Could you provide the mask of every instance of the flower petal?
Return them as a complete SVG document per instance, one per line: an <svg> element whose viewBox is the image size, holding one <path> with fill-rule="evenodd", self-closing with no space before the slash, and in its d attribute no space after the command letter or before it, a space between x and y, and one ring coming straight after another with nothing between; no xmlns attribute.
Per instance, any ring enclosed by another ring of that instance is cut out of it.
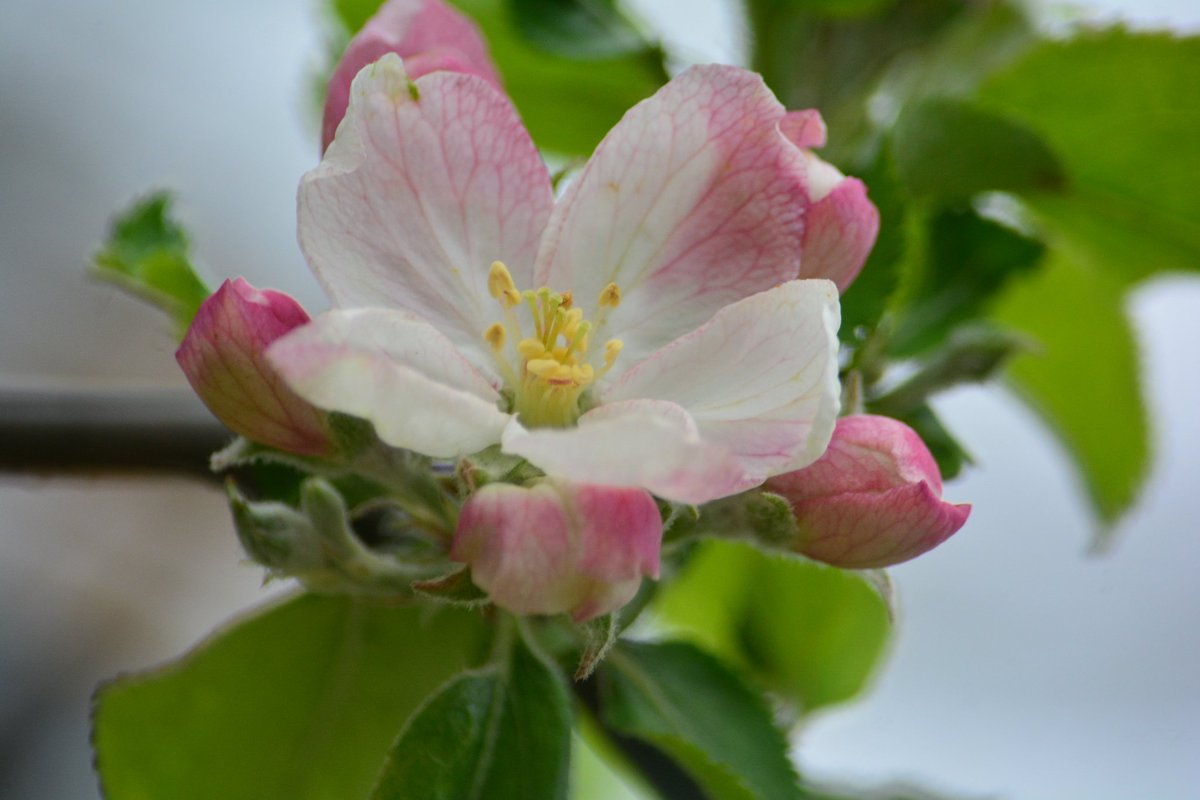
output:
<svg viewBox="0 0 1200 800"><path fill-rule="evenodd" d="M292 297L278 291L256 289L243 279L228 280L201 305L176 354L176 359L197 394L214 415L231 430L254 441L294 453L316 456L328 454L333 447L323 414L292 392L266 361L265 350L275 340L309 321L309 315Z"/></svg>
<svg viewBox="0 0 1200 800"><path fill-rule="evenodd" d="M504 431L502 442L504 452L522 456L548 474L581 483L644 488L659 496L674 501L698 504L749 488L741 464L730 452L701 440L693 420L680 406L665 401L635 400L601 406L581 416L578 427L525 429L515 418Z"/></svg>
<svg viewBox="0 0 1200 800"><path fill-rule="evenodd" d="M528 488L505 484L489 484L470 497L461 512L450 556L471 566L473 581L488 592L496 603L519 614L570 613L580 622L623 606L636 594L643 576L658 577L662 520L653 498L642 489L581 485L560 481L547 481Z"/></svg>
<svg viewBox="0 0 1200 800"><path fill-rule="evenodd" d="M857 178L845 178L810 207L804 238L800 277L826 278L835 282L840 291L845 291L859 274L875 242L880 225L878 211L868 198L865 185Z"/></svg>
<svg viewBox="0 0 1200 800"><path fill-rule="evenodd" d="M355 77L348 115L320 165L305 175L299 189L299 239L311 266L336 307L392 307L411 311L430 321L480 364L489 358L482 344L482 332L500 316L500 309L487 291L487 273L492 260L503 260L520 283L530 278L535 249L553 201L547 170L508 99L478 77L439 71L410 82L398 57L389 53Z"/></svg>
<svg viewBox="0 0 1200 800"><path fill-rule="evenodd" d="M498 441L509 416L498 409L499 395L489 383L455 348L452 343L429 324L398 311L375 309L331 311L274 343L268 351L269 361L299 395L319 407L360 417L373 423L381 441L436 457L450 458L477 451Z"/></svg>
<svg viewBox="0 0 1200 800"><path fill-rule="evenodd" d="M384 4L352 39L332 75L328 85L322 130L322 152L328 147L347 108L353 79L362 68L390 51L404 58L409 75L413 78L442 69L477 75L500 89L500 82L482 37L472 21L440 0L391 0Z"/></svg>
<svg viewBox="0 0 1200 800"><path fill-rule="evenodd" d="M735 67L711 65L689 68L647 100L634 107L608 135L555 210L538 256L537 283L572 289L576 304L593 320L600 291L612 281L623 291L621 305L607 314L608 334L624 338L628 356L634 361L707 320L719 308L798 275L804 223L807 171L802 152L779 131L786 112L756 74Z"/></svg>
<svg viewBox="0 0 1200 800"><path fill-rule="evenodd" d="M666 401L684 408L695 421L700 438L735 454L752 487L772 474L809 464L823 453L834 428L839 401L837 332L840 314L836 289L829 281L792 281L723 308L708 323L667 345L631 369L603 394L604 403L643 398Z"/></svg>
<svg viewBox="0 0 1200 800"><path fill-rule="evenodd" d="M877 568L906 561L937 546L962 527L970 514L970 506L952 504L941 500L942 481L935 460L917 434L901 422L882 416L860 415L840 418L827 452L811 466L771 478L765 488L786 498L793 508L801 537L792 546L806 556L844 568Z"/></svg>

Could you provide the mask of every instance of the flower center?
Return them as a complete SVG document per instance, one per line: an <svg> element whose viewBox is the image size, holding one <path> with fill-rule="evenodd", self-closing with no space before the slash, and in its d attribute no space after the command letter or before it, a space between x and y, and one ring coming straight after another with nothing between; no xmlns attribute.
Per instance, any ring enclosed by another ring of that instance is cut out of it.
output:
<svg viewBox="0 0 1200 800"><path fill-rule="evenodd" d="M554 292L547 287L519 291L505 265L499 261L492 263L488 279L489 291L504 310L504 321L493 323L482 336L490 346L507 387L512 393L513 409L528 427L565 427L574 424L581 413L580 403L585 391L612 367L623 346L619 339L610 339L603 348L603 363L598 369L589 362L588 352L593 323L583 318L583 310L574 306L570 292ZM599 298L600 315L619 305L622 294L616 284L608 284ZM532 335L526 336L517 313L527 309L532 325ZM515 345L513 354L506 353L506 343L511 340Z"/></svg>

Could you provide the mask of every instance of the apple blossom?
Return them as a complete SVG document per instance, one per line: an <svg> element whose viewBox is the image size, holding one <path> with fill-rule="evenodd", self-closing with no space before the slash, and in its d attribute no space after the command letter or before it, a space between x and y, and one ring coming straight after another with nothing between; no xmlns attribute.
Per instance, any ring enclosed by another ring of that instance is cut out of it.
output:
<svg viewBox="0 0 1200 800"><path fill-rule="evenodd" d="M580 622L624 606L636 593L644 576L658 578L662 522L656 503L646 491L634 488L572 484L560 481L544 481L527 488L508 484L488 484L471 496L460 513L451 558L470 564L472 578L495 602L516 613L537 614L569 613Z"/></svg>
<svg viewBox="0 0 1200 800"><path fill-rule="evenodd" d="M329 454L333 443L326 425L326 415L299 397L284 383L267 362L264 354L269 344L286 333L311 321L309 315L292 297L278 291L256 289L243 279L228 280L202 304L176 353L177 360L194 390L214 415L231 430L254 441L294 453L316 456Z"/></svg>
<svg viewBox="0 0 1200 800"><path fill-rule="evenodd" d="M322 152L328 147L347 108L353 79L360 70L386 53L395 53L403 58L410 77L414 78L440 69L478 75L499 88L499 78L487 52L487 47L473 22L441 0L388 0L351 40L328 83L322 126Z"/></svg>
<svg viewBox="0 0 1200 800"><path fill-rule="evenodd" d="M844 568L879 568L909 560L939 545L962 527L970 513L970 504L950 504L942 500L942 480L936 463L920 437L905 424L884 416L858 415L839 419L827 452L809 467L770 478L764 488L786 498L794 510L800 537L793 548L811 558Z"/></svg>
<svg viewBox="0 0 1200 800"><path fill-rule="evenodd" d="M439 71L411 80L398 57L388 54L356 76L348 112L321 164L303 178L299 192L299 240L335 308L273 344L268 357L297 393L316 406L368 419L383 442L436 457L460 457L497 443L555 477L580 483L641 487L670 500L697 504L756 486L771 475L807 466L825 450L838 407L837 358L838 292L828 280L797 280L814 168L810 157L781 131L789 116L755 73L728 66L692 67L625 115L556 204L546 168L507 97L478 76Z"/></svg>

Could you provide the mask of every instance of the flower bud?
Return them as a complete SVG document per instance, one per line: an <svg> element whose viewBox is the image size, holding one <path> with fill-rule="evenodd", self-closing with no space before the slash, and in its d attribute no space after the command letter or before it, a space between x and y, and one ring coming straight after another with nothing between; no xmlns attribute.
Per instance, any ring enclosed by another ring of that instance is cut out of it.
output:
<svg viewBox="0 0 1200 800"><path fill-rule="evenodd" d="M500 88L499 79L483 39L473 22L441 0L391 0L382 6L349 43L328 84L322 127L322 152L328 147L347 109L352 81L362 68L390 52L398 54L404 61L405 70L411 80L435 71L444 70L476 75Z"/></svg>
<svg viewBox="0 0 1200 800"><path fill-rule="evenodd" d="M567 613L580 622L608 613L628 603L639 589L643 576L658 577L662 523L658 507L648 492L637 488L579 484L548 480L527 488L509 484L490 484L477 491L462 508L451 552L452 559L469 564L474 582L488 593L496 604L522 615Z"/></svg>
<svg viewBox="0 0 1200 800"><path fill-rule="evenodd" d="M771 478L763 488L787 498L795 514L800 534L791 548L809 557L839 567L860 569L884 567L909 560L939 545L962 527L970 513L970 504L955 505L941 500L942 482L936 463L920 437L905 424L883 416L860 415L840 418L826 453L809 467Z"/></svg>
<svg viewBox="0 0 1200 800"><path fill-rule="evenodd" d="M826 278L833 281L843 293L858 275L875 241L879 228L879 213L868 198L865 185L859 179L846 177L835 167L813 154L810 149L823 147L827 138L825 124L816 110L810 109L788 113L780 125L781 132L800 149L807 167L807 188L809 199L801 248L800 278Z"/></svg>
<svg viewBox="0 0 1200 800"><path fill-rule="evenodd" d="M226 282L201 305L175 356L194 390L213 414L231 430L251 440L289 452L314 456L327 455L332 449L332 440L326 425L326 413L317 410L289 389L265 360L264 353L269 343L311 319L304 309L290 296L273 290L258 290L241 278Z"/></svg>

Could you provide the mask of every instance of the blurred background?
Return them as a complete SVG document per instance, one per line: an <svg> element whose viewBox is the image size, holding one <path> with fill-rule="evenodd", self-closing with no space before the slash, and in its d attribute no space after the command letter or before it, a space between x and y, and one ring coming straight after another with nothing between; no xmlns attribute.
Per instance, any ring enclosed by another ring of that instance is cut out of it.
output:
<svg viewBox="0 0 1200 800"><path fill-rule="evenodd" d="M1031 415L997 387L958 390L938 401L938 411L974 453L979 465L946 488L948 499L976 504L969 526L941 549L892 571L900 611L893 652L870 692L856 703L822 713L796 736L801 765L810 775L871 783L904 780L957 798L1200 798L1200 549L1197 544L1200 427L1195 342L1200 341L1200 280L1171 277L1137 290L1131 310L1140 338L1156 446L1153 472L1138 507L1120 523L1116 546L1104 556L1088 555L1093 522L1062 452ZM189 3L142 0L8 0L0 17L0 390L96 388L153 392L200 416L174 363L170 325L160 312L85 278L84 268L114 212L151 188L171 188L209 281L235 275L292 293L314 312L325 304L294 243L294 197L298 177L317 160L317 125L309 90L324 53L323 27L316 4L291 0ZM285 587L262 588L260 570L243 562L217 485L179 477L6 475L0 483L0 798L97 798L87 740L89 696L98 680L176 656L223 620ZM642 0L628 5L686 60L738 62L745 53L736 12L720 0ZM1086 13L1154 28L1200 29L1200 5L1193 0L1103 2Z"/></svg>

